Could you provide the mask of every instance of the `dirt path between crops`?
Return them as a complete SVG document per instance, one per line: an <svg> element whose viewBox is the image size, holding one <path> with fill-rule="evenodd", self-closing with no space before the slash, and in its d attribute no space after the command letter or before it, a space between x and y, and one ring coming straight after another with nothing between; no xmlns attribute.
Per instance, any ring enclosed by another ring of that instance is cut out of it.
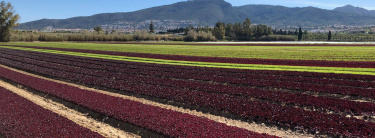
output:
<svg viewBox="0 0 375 138"><path fill-rule="evenodd" d="M0 80L0 87L3 87L8 90L13 92L22 97L27 99L32 102L44 108L60 115L82 126L100 134L105 137L114 138L123 138L136 137L140 137L140 136L120 130L109 125L95 120L91 118L90 118L83 114L72 109L68 108L61 104L45 98L32 94L32 93L17 87L5 82Z"/></svg>
<svg viewBox="0 0 375 138"><path fill-rule="evenodd" d="M150 105L166 109L174 110L179 112L201 117L204 117L217 122L224 123L230 126L235 126L241 128L247 129L247 130L260 133L264 133L281 137L285 137L289 138L300 137L298 138L305 137L314 137L314 135L301 133L297 132L294 132L290 130L283 130L276 127L271 127L267 126L264 124L259 124L246 122L227 118L210 114L199 112L200 111L186 109L170 105L164 104L141 98L132 97L132 96L123 95L115 93L99 90L75 84L57 80L55 80L29 73L15 69L2 65L0 65L2 67L18 72L31 76L43 79L60 83L76 87L83 89L108 95L121 98L139 102L148 105ZM136 137L133 135L126 135L132 137Z"/></svg>

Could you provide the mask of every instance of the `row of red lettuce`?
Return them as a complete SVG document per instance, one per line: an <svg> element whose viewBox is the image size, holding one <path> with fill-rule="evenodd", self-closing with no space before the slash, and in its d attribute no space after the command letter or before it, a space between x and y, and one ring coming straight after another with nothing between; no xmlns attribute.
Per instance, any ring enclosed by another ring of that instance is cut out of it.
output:
<svg viewBox="0 0 375 138"><path fill-rule="evenodd" d="M286 126L292 128L302 128L311 132L318 131L334 135L355 136L369 136L373 135L374 124L373 123L353 118L348 118L338 115L325 114L317 112L306 111L298 108L287 107L265 102L252 101L247 98L245 98L229 95L222 95L215 93L211 93L187 90L181 90L170 87L154 87L156 86L140 83L134 83L121 80L115 80L102 77L86 75L77 73L58 71L53 69L43 68L32 65L24 65L27 69L57 77L92 85L129 91L130 92L168 99L176 101L190 104L221 111L224 111L243 116L251 119L276 125ZM36 68L35 71L31 69Z"/></svg>

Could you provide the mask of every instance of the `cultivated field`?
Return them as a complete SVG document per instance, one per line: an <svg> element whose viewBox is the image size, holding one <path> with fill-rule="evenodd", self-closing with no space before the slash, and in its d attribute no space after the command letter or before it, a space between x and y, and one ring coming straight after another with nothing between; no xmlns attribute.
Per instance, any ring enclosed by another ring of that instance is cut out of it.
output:
<svg viewBox="0 0 375 138"><path fill-rule="evenodd" d="M288 44L284 43L240 44L174 43L132 43L116 44L94 43L0 43L0 110L0 136L11 137L67 136L88 137L238 137L375 137L375 44Z"/></svg>

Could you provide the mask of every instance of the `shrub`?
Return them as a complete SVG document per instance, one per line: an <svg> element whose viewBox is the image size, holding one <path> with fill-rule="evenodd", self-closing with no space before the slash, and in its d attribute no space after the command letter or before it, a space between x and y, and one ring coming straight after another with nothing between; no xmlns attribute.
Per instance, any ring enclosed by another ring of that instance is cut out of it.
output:
<svg viewBox="0 0 375 138"><path fill-rule="evenodd" d="M215 35L214 37L211 32L207 32L209 33L202 31L197 32L194 30L189 30L187 34L185 38L184 36L184 41L216 41Z"/></svg>
<svg viewBox="0 0 375 138"><path fill-rule="evenodd" d="M197 41L197 32L194 30L190 30L186 33L188 34L184 37L184 41Z"/></svg>

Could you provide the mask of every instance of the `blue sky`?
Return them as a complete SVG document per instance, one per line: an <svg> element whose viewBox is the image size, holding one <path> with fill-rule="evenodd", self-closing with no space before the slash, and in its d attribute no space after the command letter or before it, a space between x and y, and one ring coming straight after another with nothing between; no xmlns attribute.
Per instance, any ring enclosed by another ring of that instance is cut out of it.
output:
<svg viewBox="0 0 375 138"><path fill-rule="evenodd" d="M187 0L3 0L6 2L11 2L13 5L16 11L21 17L21 23L27 22L40 19L46 18L51 19L63 19L71 17L80 16L88 16L100 13L117 12L129 12L151 7L172 4L178 2L185 1ZM372 0L267 0L263 1L255 0L224 0L230 3L234 6L240 6L250 4L256 4L279 5L290 7L305 7L310 6L317 7L325 9L333 9L336 7L340 7L345 5L350 4L354 6L363 7L370 10L375 10L375 2Z"/></svg>

